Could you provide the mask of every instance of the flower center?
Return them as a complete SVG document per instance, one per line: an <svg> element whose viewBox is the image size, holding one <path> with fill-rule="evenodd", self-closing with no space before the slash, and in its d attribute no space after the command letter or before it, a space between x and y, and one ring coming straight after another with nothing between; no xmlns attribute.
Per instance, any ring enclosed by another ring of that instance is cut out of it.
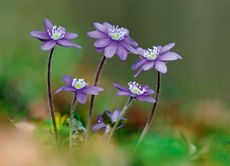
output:
<svg viewBox="0 0 230 166"><path fill-rule="evenodd" d="M66 32L65 28L61 26L56 26L56 25L52 27L52 31L48 30L48 33L50 37L54 40L58 40L64 38Z"/></svg>
<svg viewBox="0 0 230 166"><path fill-rule="evenodd" d="M159 54L159 49L156 47L154 45L152 49L149 49L145 50L143 57L144 57L149 60L155 60Z"/></svg>
<svg viewBox="0 0 230 166"><path fill-rule="evenodd" d="M82 79L74 78L72 82L72 86L76 88L77 89L81 89L85 87L88 83L85 82L84 79Z"/></svg>
<svg viewBox="0 0 230 166"><path fill-rule="evenodd" d="M108 29L108 33L111 38L111 39L119 41L117 40L121 40L125 38L124 37L128 35L129 31L125 28L121 27L120 29L118 26L117 24L117 26L113 26Z"/></svg>
<svg viewBox="0 0 230 166"><path fill-rule="evenodd" d="M142 86L135 82L130 82L128 83L129 89L131 92L132 93L136 95L141 95L145 93L146 91L146 89L142 87Z"/></svg>

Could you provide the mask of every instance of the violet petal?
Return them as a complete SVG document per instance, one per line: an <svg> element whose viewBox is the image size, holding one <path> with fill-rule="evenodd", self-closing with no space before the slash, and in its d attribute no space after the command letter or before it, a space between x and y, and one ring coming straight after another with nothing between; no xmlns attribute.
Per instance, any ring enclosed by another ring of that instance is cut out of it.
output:
<svg viewBox="0 0 230 166"><path fill-rule="evenodd" d="M104 25L100 23L95 22L94 25L96 29L102 32L107 34L108 32L108 28Z"/></svg>
<svg viewBox="0 0 230 166"><path fill-rule="evenodd" d="M105 22L102 24L108 28L111 28L112 26L110 23L106 22Z"/></svg>
<svg viewBox="0 0 230 166"><path fill-rule="evenodd" d="M112 120L112 122L116 122L120 114L120 111L116 110L117 111L114 111L111 118Z"/></svg>
<svg viewBox="0 0 230 166"><path fill-rule="evenodd" d="M146 90L145 95L151 95L155 93L155 91L151 89L147 89L147 92Z"/></svg>
<svg viewBox="0 0 230 166"><path fill-rule="evenodd" d="M142 69L141 67L136 73L134 76L135 79L140 73L141 73Z"/></svg>
<svg viewBox="0 0 230 166"><path fill-rule="evenodd" d="M94 46L98 48L99 46L99 48L108 46L111 42L112 41L108 38L103 38L105 39L99 39L94 42Z"/></svg>
<svg viewBox="0 0 230 166"><path fill-rule="evenodd" d="M103 52L104 50L104 48L96 48L96 51L99 52Z"/></svg>
<svg viewBox="0 0 230 166"><path fill-rule="evenodd" d="M87 35L92 38L98 39L102 39L107 37L105 34L99 31L90 31L92 32L88 32Z"/></svg>
<svg viewBox="0 0 230 166"><path fill-rule="evenodd" d="M104 54L106 58L110 58L113 57L116 52L118 47L116 43L114 42L113 42L105 48L104 53Z"/></svg>
<svg viewBox="0 0 230 166"><path fill-rule="evenodd" d="M174 47L175 45L175 43L170 43L164 46L160 49L160 53L164 53L168 51Z"/></svg>
<svg viewBox="0 0 230 166"><path fill-rule="evenodd" d="M142 60L139 60L134 64L130 67L132 68L130 69L135 70L139 68L149 60L144 59L140 59Z"/></svg>
<svg viewBox="0 0 230 166"><path fill-rule="evenodd" d="M75 92L76 91L75 88L74 88L71 86L64 86L60 88L54 93L56 94L62 91L67 92Z"/></svg>
<svg viewBox="0 0 230 166"><path fill-rule="evenodd" d="M123 46L132 53L134 54L138 54L137 53L136 49L135 49L131 46L128 44L124 42L121 42L122 46Z"/></svg>
<svg viewBox="0 0 230 166"><path fill-rule="evenodd" d="M123 61L127 59L128 53L128 52L124 47L120 46L118 46L117 53L117 54L122 61L123 59Z"/></svg>
<svg viewBox="0 0 230 166"><path fill-rule="evenodd" d="M119 90L121 91L125 91L128 92L130 91L126 88L119 85L120 84L113 83L114 87Z"/></svg>
<svg viewBox="0 0 230 166"><path fill-rule="evenodd" d="M151 62L148 62L143 65L142 66L141 68L145 71L146 71L152 68L155 62L153 61L149 61Z"/></svg>
<svg viewBox="0 0 230 166"><path fill-rule="evenodd" d="M129 44L134 47L137 47L138 45L138 43L129 37L127 37L123 39L123 41Z"/></svg>
<svg viewBox="0 0 230 166"><path fill-rule="evenodd" d="M156 70L160 72L161 73L166 73L167 71L167 67L165 63L161 61L157 61L155 64L155 66Z"/></svg>
<svg viewBox="0 0 230 166"><path fill-rule="evenodd" d="M92 130L95 131L97 131L102 129L106 127L104 124L105 123L97 123L93 126Z"/></svg>
<svg viewBox="0 0 230 166"><path fill-rule="evenodd" d="M76 94L77 100L79 103L84 104L87 102L87 96L84 92L80 91L79 90Z"/></svg>
<svg viewBox="0 0 230 166"><path fill-rule="evenodd" d="M52 40L48 40L50 41L47 41L42 44L40 48L45 51L48 51L55 47L56 43L56 41Z"/></svg>
<svg viewBox="0 0 230 166"><path fill-rule="evenodd" d="M68 83L66 84L71 85L73 80L73 78L69 76L65 75L61 78L65 81L63 82Z"/></svg>
<svg viewBox="0 0 230 166"><path fill-rule="evenodd" d="M145 50L144 49L139 47L139 48L136 49L138 54L142 56L144 56Z"/></svg>
<svg viewBox="0 0 230 166"><path fill-rule="evenodd" d="M178 59L182 59L182 57L178 54L174 52L166 52L166 53L160 56L159 59L163 61L173 61Z"/></svg>
<svg viewBox="0 0 230 166"><path fill-rule="evenodd" d="M37 31L33 31L29 34L32 36L38 39L45 40L50 40L50 36L45 32Z"/></svg>
<svg viewBox="0 0 230 166"><path fill-rule="evenodd" d="M87 86L83 91L87 94L98 95L99 93L99 92L103 91L103 88L102 88L95 86Z"/></svg>
<svg viewBox="0 0 230 166"><path fill-rule="evenodd" d="M79 36L75 33L70 32L66 32L64 38L65 39L70 40L78 37Z"/></svg>
<svg viewBox="0 0 230 166"><path fill-rule="evenodd" d="M144 96L139 96L135 99L137 99L141 101L146 101L151 103L155 103L156 101L153 97L149 97L148 95L148 97Z"/></svg>
<svg viewBox="0 0 230 166"><path fill-rule="evenodd" d="M129 96L130 94L130 92L124 91L119 91L118 90L117 95L125 96Z"/></svg>
<svg viewBox="0 0 230 166"><path fill-rule="evenodd" d="M48 19L46 19L48 18L44 19L44 27L47 32L50 31L52 31L53 26L52 22Z"/></svg>
<svg viewBox="0 0 230 166"><path fill-rule="evenodd" d="M80 48L82 47L77 44L68 40L62 39L60 40L58 40L57 43L62 46L67 47L71 47Z"/></svg>

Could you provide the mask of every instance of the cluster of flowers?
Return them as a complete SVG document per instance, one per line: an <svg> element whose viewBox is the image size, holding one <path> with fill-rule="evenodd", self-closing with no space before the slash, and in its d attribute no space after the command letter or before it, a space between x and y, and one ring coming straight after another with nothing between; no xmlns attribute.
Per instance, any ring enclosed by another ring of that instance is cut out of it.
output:
<svg viewBox="0 0 230 166"><path fill-rule="evenodd" d="M167 72L167 68L166 64L171 61L182 59L181 56L171 50L175 45L173 42L164 46L156 46L146 49L139 47L138 43L130 37L130 33L128 29L110 24L110 23L105 22L103 23L94 23L95 30L87 33L88 36L95 39L94 45L97 51L103 53L104 60L111 59L115 54L123 61L127 60L128 54L133 54L138 55L139 59L136 63L131 66L131 70L136 70L135 78L143 71L154 69L159 73L163 74ZM32 36L42 41L41 49L45 51L49 51L54 49L56 45L68 47L82 48L71 40L79 36L75 33L67 32L65 27L53 25L50 20L46 19L44 21L45 32L35 31L31 32ZM87 102L87 93L93 96L98 94L103 91L103 88L97 86L97 80L93 86L89 86L87 82L82 78L73 78L69 76L63 76L63 79L66 85L58 89L56 93L63 91L68 92L72 92L75 94L76 102L83 104ZM157 102L153 96L154 92L148 85L142 85L136 82L129 82L127 87L123 87L118 84L114 83L114 87L118 90L117 95L122 95L129 96L130 100L135 99L141 101L146 101L152 103ZM110 133L112 128L116 129L122 127L126 119L124 116L125 111L116 110L112 113L108 111L103 112L98 118L97 124L93 125L93 130L96 131L102 129L107 133ZM91 99L91 105L93 102L91 97ZM103 64L100 65L102 69Z"/></svg>

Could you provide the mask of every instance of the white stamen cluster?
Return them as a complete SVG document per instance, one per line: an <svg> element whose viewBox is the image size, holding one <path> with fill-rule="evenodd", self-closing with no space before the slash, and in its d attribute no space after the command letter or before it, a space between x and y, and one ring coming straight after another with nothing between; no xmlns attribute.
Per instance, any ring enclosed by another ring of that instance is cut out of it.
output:
<svg viewBox="0 0 230 166"><path fill-rule="evenodd" d="M89 84L85 82L84 79L82 79L74 78L72 82L72 86L76 88L77 89L81 89L88 85Z"/></svg>
<svg viewBox="0 0 230 166"><path fill-rule="evenodd" d="M54 40L58 40L64 38L66 32L65 28L61 26L55 26L57 25L53 26L51 32L49 29L48 32L49 36Z"/></svg>
<svg viewBox="0 0 230 166"><path fill-rule="evenodd" d="M128 83L129 89L131 92L132 93L136 95L140 95L144 94L147 90L143 87L137 83L135 82L130 82Z"/></svg>
<svg viewBox="0 0 230 166"><path fill-rule="evenodd" d="M120 29L118 26L118 25L114 26L113 26L108 29L108 33L111 38L111 39L116 40L120 40L124 39L124 37L128 35L129 31L125 28L121 27Z"/></svg>
<svg viewBox="0 0 230 166"><path fill-rule="evenodd" d="M148 49L144 51L144 53L143 57L149 60L155 60L159 54L160 52L158 48L154 46L153 47L152 49Z"/></svg>

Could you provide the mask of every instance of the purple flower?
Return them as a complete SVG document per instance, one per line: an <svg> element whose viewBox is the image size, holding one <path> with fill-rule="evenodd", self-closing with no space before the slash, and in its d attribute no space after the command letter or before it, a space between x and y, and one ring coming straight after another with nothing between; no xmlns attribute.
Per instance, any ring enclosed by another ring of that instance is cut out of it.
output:
<svg viewBox="0 0 230 166"><path fill-rule="evenodd" d="M41 45L41 49L45 51L51 50L53 48L57 45L63 46L65 47L69 47L82 48L77 44L72 42L71 40L75 38L77 38L78 35L75 33L67 32L65 28L61 26L53 25L51 21L49 19L45 19L44 22L44 27L45 31L44 32L38 31L33 31L29 34L32 34L30 35L38 39L44 43Z"/></svg>
<svg viewBox="0 0 230 166"><path fill-rule="evenodd" d="M126 60L129 52L130 53L137 54L136 48L138 45L134 40L130 38L128 29L125 28L112 25L106 22L102 23L104 24L98 23L94 23L94 25L96 29L95 31L88 32L88 36L97 40L94 42L94 46L95 46L97 51L100 52L104 52L104 56L107 58L110 58L117 54L121 60Z"/></svg>
<svg viewBox="0 0 230 166"><path fill-rule="evenodd" d="M117 94L120 95L129 96L133 98L141 101L145 101L149 102L154 103L156 102L154 98L150 96L154 93L154 90L150 89L148 85L144 85L144 86L139 84L135 82L129 82L128 85L130 87L126 88L114 83L115 88L118 90Z"/></svg>
<svg viewBox="0 0 230 166"><path fill-rule="evenodd" d="M152 49L146 49L138 48L137 51L140 56L141 54L141 60L137 61L131 68L133 70L138 70L134 77L138 76L142 70L145 71L146 71L154 67L157 71L161 73L165 73L167 72L167 68L166 63L170 61L174 61L180 59L182 59L182 57L176 53L170 51L175 45L175 43L170 43L170 44L163 46L157 46L156 48L154 45Z"/></svg>
<svg viewBox="0 0 230 166"><path fill-rule="evenodd" d="M101 114L99 115L97 119L97 123L92 127L93 131L104 130L107 132L111 131L110 130L116 122L117 121L120 114L120 112L121 111L117 110L112 113L109 111L105 111ZM121 117L120 123L119 124L117 128L118 129L122 127L126 123L127 119L125 117Z"/></svg>
<svg viewBox="0 0 230 166"><path fill-rule="evenodd" d="M62 91L69 92L74 92L76 96L76 98L78 102L83 104L87 102L87 94L96 95L100 94L98 93L104 90L102 88L95 86L88 86L88 83L85 82L84 79L73 78L69 76L63 76L63 78L64 82L68 85L62 87L58 89L55 93L58 93Z"/></svg>

